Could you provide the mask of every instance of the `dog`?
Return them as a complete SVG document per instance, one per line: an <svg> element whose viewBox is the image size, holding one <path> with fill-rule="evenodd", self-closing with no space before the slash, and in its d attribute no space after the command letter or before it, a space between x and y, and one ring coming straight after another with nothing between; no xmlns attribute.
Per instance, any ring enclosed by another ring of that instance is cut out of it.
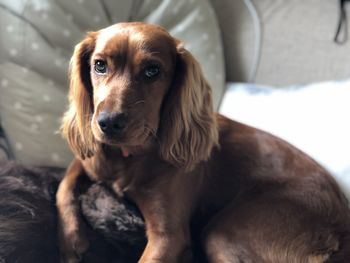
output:
<svg viewBox="0 0 350 263"><path fill-rule="evenodd" d="M160 26L136 22L116 24L96 32L89 32L85 39L75 47L70 68L69 108L64 116L62 130L75 156L60 185L56 196L57 200L60 246L62 262L79 262L83 253L88 249L89 243L80 213L77 191L81 174L85 173L94 181L106 183L119 195L135 203L144 217L147 236L147 244L138 263L160 263L191 262L193 240L199 243L209 263L230 262L278 262L299 263L344 262L350 259L350 214L346 199L329 173L311 158L285 141L265 132L229 119L213 112L211 89L202 72L199 64L182 43Z"/></svg>

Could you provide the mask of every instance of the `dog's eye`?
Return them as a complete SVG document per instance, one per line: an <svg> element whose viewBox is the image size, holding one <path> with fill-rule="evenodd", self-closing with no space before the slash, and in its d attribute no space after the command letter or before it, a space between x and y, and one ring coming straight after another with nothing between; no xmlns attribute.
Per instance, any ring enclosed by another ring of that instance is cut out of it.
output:
<svg viewBox="0 0 350 263"><path fill-rule="evenodd" d="M148 78L150 79L156 77L158 74L159 76L160 71L159 67L155 65L154 65L147 67L144 72L144 75Z"/></svg>
<svg viewBox="0 0 350 263"><path fill-rule="evenodd" d="M107 65L105 61L101 60L96 60L95 63L94 68L96 73L101 74L105 74L107 71Z"/></svg>

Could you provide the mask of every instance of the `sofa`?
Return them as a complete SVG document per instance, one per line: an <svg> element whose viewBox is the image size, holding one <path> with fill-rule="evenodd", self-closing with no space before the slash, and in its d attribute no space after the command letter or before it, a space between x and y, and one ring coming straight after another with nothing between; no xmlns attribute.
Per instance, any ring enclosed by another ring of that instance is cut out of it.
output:
<svg viewBox="0 0 350 263"><path fill-rule="evenodd" d="M27 198L39 189L48 189L32 201L41 204L23 212L28 219L34 232L47 222L48 231L40 230L43 236L55 230L54 202L54 192L65 168L72 158L71 152L59 133L60 122L67 105L68 79L67 69L73 48L82 38L86 31L97 30L110 24L123 21L143 21L162 25L183 42L199 61L213 90L215 108L224 115L268 131L281 137L295 145L310 155L331 171L350 200L350 128L347 115L350 110L350 58L349 54L350 40L345 39L349 30L346 23L339 27L342 12L350 13L350 4L345 4L343 12L339 1L319 0L142 0L125 1L51 0L28 0L22 1L0 0L0 167L5 167L0 174L0 188L8 190L2 192L2 200L13 200L18 192ZM93 237L105 246L97 246L95 255L104 255L112 244L117 244L118 251L129 251L131 245L138 253L145 241L143 223L136 209L130 204L121 204L117 210L108 206L110 218L102 218L101 213L92 213L92 201L109 199L108 204L115 204L111 193L102 185L94 185L82 199L85 217L101 235ZM116 240L112 234L120 233L120 226L129 221L116 222L116 214L129 208L134 219L133 238L122 232L126 239ZM41 183L32 177L15 187L13 181L18 182L18 174L37 174L49 174ZM48 242L41 240L37 245L43 247L47 255L56 256L57 248L52 248L56 235ZM20 262L34 262L18 256L16 248L10 254ZM9 243L0 240L0 260L4 249ZM12 210L1 219L6 220L16 215ZM23 166L13 168L8 161L15 161ZM0 215L2 210L10 203L0 202ZM28 251L34 250L35 244L26 244ZM17 188L34 185L30 190ZM33 214L41 214L40 222ZM126 240L130 246L119 245ZM338 26L341 30L336 39ZM44 207L52 212L43 212ZM52 167L48 170L38 167ZM11 205L17 207L14 200Z"/></svg>

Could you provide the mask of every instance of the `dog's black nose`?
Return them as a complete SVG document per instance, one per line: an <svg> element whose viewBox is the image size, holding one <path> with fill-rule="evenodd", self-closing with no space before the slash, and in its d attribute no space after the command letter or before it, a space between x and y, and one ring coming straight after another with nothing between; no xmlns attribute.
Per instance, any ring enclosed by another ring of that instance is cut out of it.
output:
<svg viewBox="0 0 350 263"><path fill-rule="evenodd" d="M105 112L106 111L99 113L97 121L102 131L106 134L111 134L115 132L119 132L125 128L127 123L127 118L126 114L122 113L113 113Z"/></svg>

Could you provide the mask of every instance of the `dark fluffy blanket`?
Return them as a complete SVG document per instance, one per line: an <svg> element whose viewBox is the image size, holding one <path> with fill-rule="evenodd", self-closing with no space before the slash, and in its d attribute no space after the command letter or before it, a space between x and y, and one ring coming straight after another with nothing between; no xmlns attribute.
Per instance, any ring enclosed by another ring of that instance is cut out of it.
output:
<svg viewBox="0 0 350 263"><path fill-rule="evenodd" d="M25 167L19 165L10 164L0 168L0 262L15 263L34 263L48 262L52 263L59 262L59 254L57 242L57 229L55 199L55 194L63 171L58 169ZM91 247L84 257L83 262L116 262L120 263L127 262L136 262L141 253L146 242L144 223L142 218L136 208L125 200L118 199L113 192L103 185L91 184L87 181L82 182L86 187L81 196L81 206L84 217L89 227L88 235L91 243Z"/></svg>

